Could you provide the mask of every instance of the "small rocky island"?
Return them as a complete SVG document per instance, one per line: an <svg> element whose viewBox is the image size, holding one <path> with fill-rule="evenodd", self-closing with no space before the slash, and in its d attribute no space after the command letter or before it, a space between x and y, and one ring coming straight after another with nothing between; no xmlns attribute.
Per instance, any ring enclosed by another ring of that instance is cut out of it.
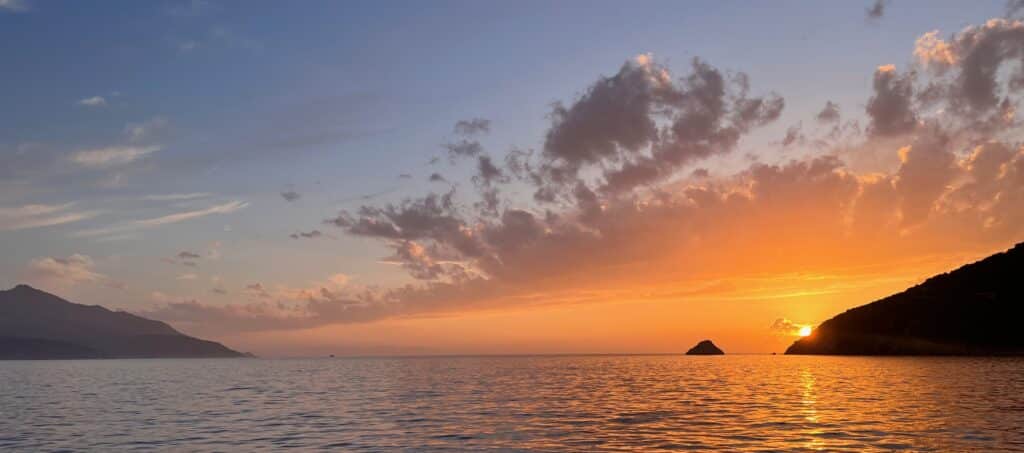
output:
<svg viewBox="0 0 1024 453"><path fill-rule="evenodd" d="M809 336L798 340L787 349L786 354L875 355L1024 355L1024 329L1020 328L1024 315L1024 286L1020 282L1024 274L1024 242L1005 252L999 253L950 272L935 276L916 286L866 305L851 309L823 323Z"/></svg>
<svg viewBox="0 0 1024 453"><path fill-rule="evenodd" d="M710 340L703 340L693 347L686 352L686 355L724 355L725 353L719 348Z"/></svg>

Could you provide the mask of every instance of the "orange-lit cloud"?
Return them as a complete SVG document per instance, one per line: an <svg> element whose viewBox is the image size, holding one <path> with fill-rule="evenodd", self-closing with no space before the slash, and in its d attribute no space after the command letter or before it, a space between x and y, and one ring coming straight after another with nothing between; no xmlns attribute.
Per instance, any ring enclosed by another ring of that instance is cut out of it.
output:
<svg viewBox="0 0 1024 453"><path fill-rule="evenodd" d="M988 60L964 35L1009 49L1017 40L1017 24L1004 21L966 30L951 44L939 44L935 36L917 41L931 62L937 49L950 52L948 67L932 78L912 70L901 73L892 65L877 67L864 113L870 123L862 134L814 136L807 141L821 146L804 159L758 164L716 177L694 171L697 163L734 152L749 133L778 119L786 101L770 92L757 95L745 74L729 75L696 58L677 80L648 54L626 63L614 76L600 78L572 103L554 105L542 148L535 152L513 151L497 159L470 136L487 132L491 124L478 119L455 126L463 140L447 146L451 161L471 165L476 172L471 191L452 184L448 191L339 213L325 222L344 234L377 240L393 251L381 261L399 265L410 275L409 285L393 288L351 286L344 278L336 287L275 294L260 286L261 300L222 307L193 301L164 304L147 314L202 330L206 325L238 332L289 329L319 329L325 326L536 307L631 303L631 307L684 300L705 303L818 298L901 284L957 261L951 257L976 256L1024 239L1024 148L1010 139L1018 121L1006 115L1024 87L1015 77L986 79L987 68L1011 67L1015 53ZM865 172L850 164L860 152L889 156L881 167ZM838 106L829 101L817 120L841 127ZM811 321L820 314L777 313L759 325L781 316ZM626 313L626 308L609 308L605 315ZM992 92L1007 101L986 102Z"/></svg>

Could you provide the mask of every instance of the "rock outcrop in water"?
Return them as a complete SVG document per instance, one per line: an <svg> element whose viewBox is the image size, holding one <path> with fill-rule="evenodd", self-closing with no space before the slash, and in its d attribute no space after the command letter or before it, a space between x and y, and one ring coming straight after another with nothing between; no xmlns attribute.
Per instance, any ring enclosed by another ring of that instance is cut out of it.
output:
<svg viewBox="0 0 1024 453"><path fill-rule="evenodd" d="M866 305L849 310L823 323L809 336L798 340L787 349L786 354L889 355L1024 355L1024 285L1021 280L1024 275L1024 242L1007 251L996 254L948 273L935 276L905 291Z"/></svg>
<svg viewBox="0 0 1024 453"><path fill-rule="evenodd" d="M709 340L703 340L693 347L686 352L686 355L724 355L724 352Z"/></svg>
<svg viewBox="0 0 1024 453"><path fill-rule="evenodd" d="M124 312L115 312L96 305L90 306L71 303L56 296L25 285L19 285L12 289L0 292L0 359L140 358L189 357L240 357L244 355L218 343L199 339L182 334L163 322L151 320Z"/></svg>

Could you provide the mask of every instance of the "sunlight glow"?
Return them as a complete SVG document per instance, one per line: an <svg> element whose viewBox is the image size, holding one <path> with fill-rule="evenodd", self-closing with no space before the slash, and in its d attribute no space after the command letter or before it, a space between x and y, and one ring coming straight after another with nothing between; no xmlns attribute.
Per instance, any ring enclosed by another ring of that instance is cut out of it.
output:
<svg viewBox="0 0 1024 453"><path fill-rule="evenodd" d="M811 335L812 331L812 327L810 326L803 326L798 330L798 335L801 337L806 337Z"/></svg>

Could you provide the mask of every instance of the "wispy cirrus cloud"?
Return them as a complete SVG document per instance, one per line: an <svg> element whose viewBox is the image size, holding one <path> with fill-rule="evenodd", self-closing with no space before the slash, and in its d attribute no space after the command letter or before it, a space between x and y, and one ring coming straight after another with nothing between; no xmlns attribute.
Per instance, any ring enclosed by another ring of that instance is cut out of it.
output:
<svg viewBox="0 0 1024 453"><path fill-rule="evenodd" d="M236 200L225 203L211 206L201 209L179 212L158 217L136 220L125 223L116 224L105 227L78 231L74 233L72 237L97 237L123 234L185 221L216 214L229 214L248 207L249 203L245 201Z"/></svg>
<svg viewBox="0 0 1024 453"><path fill-rule="evenodd" d="M37 204L32 204L14 207L0 207L0 231L6 231L19 230L58 225L76 222L94 217L101 212L93 210L79 211L71 210L76 203L55 204L57 205Z"/></svg>
<svg viewBox="0 0 1024 453"><path fill-rule="evenodd" d="M91 97L85 98L78 101L77 104L85 106L94 107L102 107L107 105L107 101L104 97L100 96L93 96Z"/></svg>
<svg viewBox="0 0 1024 453"><path fill-rule="evenodd" d="M147 146L132 146L115 146L78 151L70 155L71 161L81 166L89 168L105 168L127 164L141 159L155 152L159 151L162 147L153 145Z"/></svg>
<svg viewBox="0 0 1024 453"><path fill-rule="evenodd" d="M197 192L193 193L183 193L161 194L148 195L141 197L142 200L147 201L185 201L206 198L210 197L212 194L204 192Z"/></svg>
<svg viewBox="0 0 1024 453"><path fill-rule="evenodd" d="M12 12L16 13L29 11L31 9L28 0L0 0L0 12Z"/></svg>

